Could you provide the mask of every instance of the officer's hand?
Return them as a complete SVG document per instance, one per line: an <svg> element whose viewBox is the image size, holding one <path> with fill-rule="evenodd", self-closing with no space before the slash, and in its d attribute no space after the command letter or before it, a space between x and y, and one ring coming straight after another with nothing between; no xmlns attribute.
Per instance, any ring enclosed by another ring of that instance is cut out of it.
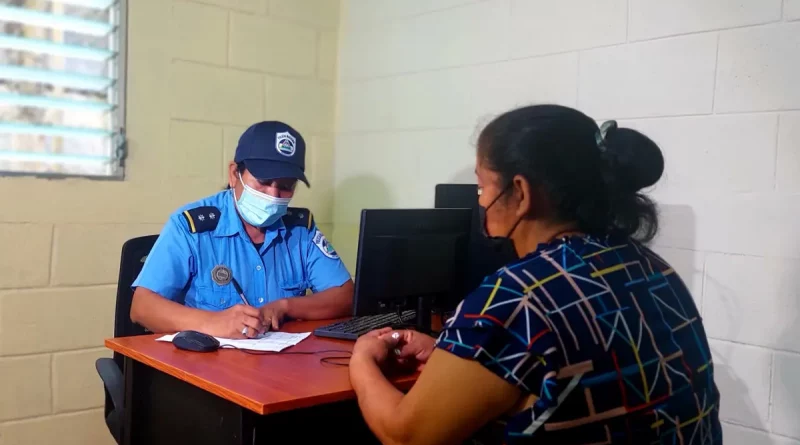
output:
<svg viewBox="0 0 800 445"><path fill-rule="evenodd" d="M238 339L255 337L259 334L264 332L264 327L261 322L259 309L241 304L236 305L223 311L211 313L206 332L210 335L218 337Z"/></svg>
<svg viewBox="0 0 800 445"><path fill-rule="evenodd" d="M288 310L288 299L281 299L262 306L260 309L261 320L266 330L278 330Z"/></svg>

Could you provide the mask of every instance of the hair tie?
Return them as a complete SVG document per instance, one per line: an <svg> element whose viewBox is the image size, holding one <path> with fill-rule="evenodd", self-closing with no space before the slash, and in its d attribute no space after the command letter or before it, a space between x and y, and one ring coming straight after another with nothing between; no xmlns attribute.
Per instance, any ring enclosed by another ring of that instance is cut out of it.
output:
<svg viewBox="0 0 800 445"><path fill-rule="evenodd" d="M603 123L599 129L596 133L596 143L598 147L601 152L605 152L607 150L606 137L609 132L617 129L617 121L611 120Z"/></svg>

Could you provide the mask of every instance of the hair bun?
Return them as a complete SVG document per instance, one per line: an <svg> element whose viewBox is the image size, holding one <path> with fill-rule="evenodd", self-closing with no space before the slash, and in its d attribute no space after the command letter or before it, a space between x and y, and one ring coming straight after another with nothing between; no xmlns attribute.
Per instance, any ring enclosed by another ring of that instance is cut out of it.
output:
<svg viewBox="0 0 800 445"><path fill-rule="evenodd" d="M636 130L625 128L618 128L615 122L603 124L602 133L603 145L601 149L611 168L611 173L618 185L624 189L635 192L655 184L661 178L664 168L664 161L662 153L657 144L648 137Z"/></svg>

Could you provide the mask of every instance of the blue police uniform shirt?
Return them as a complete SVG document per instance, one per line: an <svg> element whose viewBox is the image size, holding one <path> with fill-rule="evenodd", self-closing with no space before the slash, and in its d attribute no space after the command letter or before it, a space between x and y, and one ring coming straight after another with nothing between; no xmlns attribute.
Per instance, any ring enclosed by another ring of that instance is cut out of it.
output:
<svg viewBox="0 0 800 445"><path fill-rule="evenodd" d="M346 283L350 275L343 263L314 223L312 214L306 209L292 209L280 220L266 230L264 243L258 250L247 234L236 210L233 191L227 190L182 207L169 218L147 258L142 270L132 286L141 286L169 299L190 307L219 312L242 302L232 282L212 277L212 271L219 266L226 266L242 289L250 305L258 307L279 299L306 295L307 289L317 293ZM216 227L204 231L201 226L212 227L212 219L217 219Z"/></svg>

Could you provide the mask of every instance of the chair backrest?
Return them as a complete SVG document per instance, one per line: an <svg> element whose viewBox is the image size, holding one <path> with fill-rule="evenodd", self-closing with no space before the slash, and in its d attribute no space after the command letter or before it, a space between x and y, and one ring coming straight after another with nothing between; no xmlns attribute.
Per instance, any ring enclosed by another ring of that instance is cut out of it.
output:
<svg viewBox="0 0 800 445"><path fill-rule="evenodd" d="M119 337L142 335L146 333L145 329L141 326L132 322L130 318L130 310L132 302L133 292L131 286L143 267L145 260L159 235L148 235L131 239L125 242L122 247L117 288L115 311L114 336ZM107 417L114 407L113 402L107 388L105 388L105 416ZM124 359L122 355L115 352L113 358L122 373L124 369Z"/></svg>
<svg viewBox="0 0 800 445"><path fill-rule="evenodd" d="M114 336L119 337L142 335L147 332L142 326L131 322L130 315L133 293L131 286L142 269L145 261L159 235L148 235L131 239L125 242L122 247L117 290L115 315Z"/></svg>
<svg viewBox="0 0 800 445"><path fill-rule="evenodd" d="M117 289L115 311L114 336L119 337L142 335L148 333L143 327L131 321L130 315L133 293L131 286L143 267L145 260L159 235L148 235L127 240L122 246ZM124 359L121 354L114 352L112 357L122 372L124 368ZM110 396L106 389L105 415L108 415L113 406Z"/></svg>

